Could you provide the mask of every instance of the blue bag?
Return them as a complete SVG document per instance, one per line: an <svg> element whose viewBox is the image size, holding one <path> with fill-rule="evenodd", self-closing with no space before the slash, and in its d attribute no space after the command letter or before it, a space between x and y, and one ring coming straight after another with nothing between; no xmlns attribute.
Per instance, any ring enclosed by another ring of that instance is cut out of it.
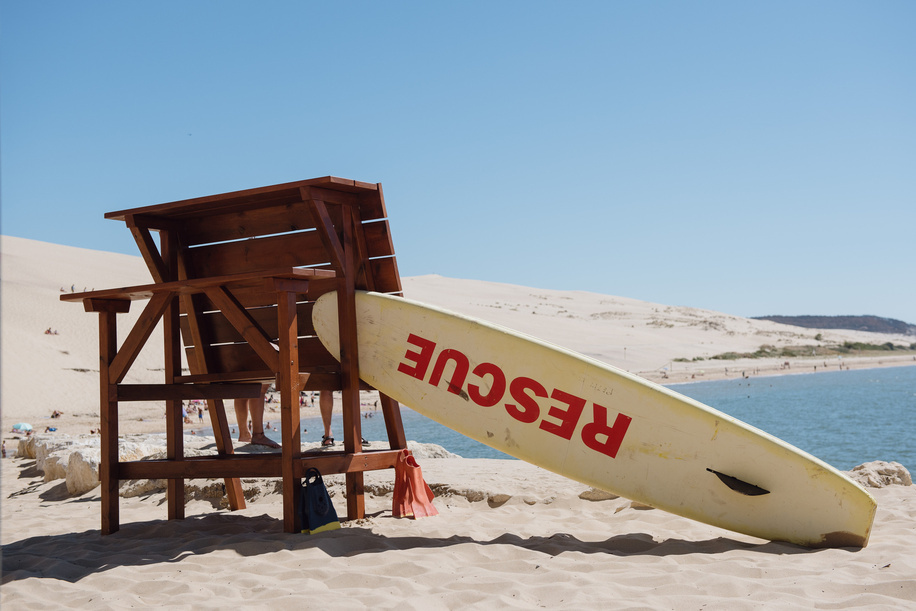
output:
<svg viewBox="0 0 916 611"><path fill-rule="evenodd" d="M341 527L338 517L319 471L314 468L310 468L306 471L304 483L301 490L300 505L300 513L302 528L301 532L305 534L313 534L326 531L340 529Z"/></svg>

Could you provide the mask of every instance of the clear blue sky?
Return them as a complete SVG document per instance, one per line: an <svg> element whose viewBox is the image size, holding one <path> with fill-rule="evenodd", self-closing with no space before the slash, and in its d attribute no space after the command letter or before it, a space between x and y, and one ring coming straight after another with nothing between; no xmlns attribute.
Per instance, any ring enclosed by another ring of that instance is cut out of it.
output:
<svg viewBox="0 0 916 611"><path fill-rule="evenodd" d="M108 211L332 174L384 184L402 275L438 274L551 288L579 289L739 314L874 314L916 321L916 1L694 2L233 2L1 1L0 9L0 160L3 234L136 255L136 248L123 224L102 219Z"/></svg>

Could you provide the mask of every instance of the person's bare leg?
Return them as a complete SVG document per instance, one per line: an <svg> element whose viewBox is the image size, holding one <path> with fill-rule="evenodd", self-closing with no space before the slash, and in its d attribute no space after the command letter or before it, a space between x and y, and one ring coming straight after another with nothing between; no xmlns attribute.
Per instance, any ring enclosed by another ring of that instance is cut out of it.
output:
<svg viewBox="0 0 916 611"><path fill-rule="evenodd" d="M261 394L258 399L249 399L249 410L251 417L252 425L251 442L252 444L265 446L273 448L280 448L281 446L266 436L264 431L263 418L265 403L265 394L269 385L263 385Z"/></svg>
<svg viewBox="0 0 916 611"><path fill-rule="evenodd" d="M234 406L238 425L239 433L238 441L241 443L250 443L252 438L248 426L248 415L249 411L248 406L248 399L234 399Z"/></svg>
<svg viewBox="0 0 916 611"><path fill-rule="evenodd" d="M319 405L324 428L323 445L332 445L333 441L328 444L325 440L332 439L331 430L331 424L333 408L333 395L332 391L322 390L319 397Z"/></svg>

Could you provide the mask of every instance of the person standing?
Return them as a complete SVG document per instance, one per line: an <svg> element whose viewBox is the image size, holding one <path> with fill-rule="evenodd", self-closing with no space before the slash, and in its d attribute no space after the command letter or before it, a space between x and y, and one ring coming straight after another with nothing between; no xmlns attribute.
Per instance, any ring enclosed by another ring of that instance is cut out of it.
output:
<svg viewBox="0 0 916 611"><path fill-rule="evenodd" d="M263 417L265 404L265 396L270 384L262 384L260 396L256 398L246 399L234 399L234 405L239 431L238 442L243 443L250 443L254 445L260 445L272 448L281 448L279 444L267 437L264 431ZM251 419L251 428L248 427L249 415Z"/></svg>

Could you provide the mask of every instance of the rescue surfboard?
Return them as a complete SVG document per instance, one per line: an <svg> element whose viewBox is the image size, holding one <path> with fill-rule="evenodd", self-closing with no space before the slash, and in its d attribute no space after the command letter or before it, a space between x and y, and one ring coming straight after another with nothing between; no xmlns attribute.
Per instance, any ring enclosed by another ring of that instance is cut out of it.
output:
<svg viewBox="0 0 916 611"><path fill-rule="evenodd" d="M785 541L809 547L863 547L867 544L877 505L869 493L833 467L783 441L697 401L602 362L495 324L398 297L366 292L356 292L357 330L360 378L398 402L469 437L525 461L586 484L688 518L763 539ZM318 339L339 360L337 293L326 293L316 301L312 316Z"/></svg>

